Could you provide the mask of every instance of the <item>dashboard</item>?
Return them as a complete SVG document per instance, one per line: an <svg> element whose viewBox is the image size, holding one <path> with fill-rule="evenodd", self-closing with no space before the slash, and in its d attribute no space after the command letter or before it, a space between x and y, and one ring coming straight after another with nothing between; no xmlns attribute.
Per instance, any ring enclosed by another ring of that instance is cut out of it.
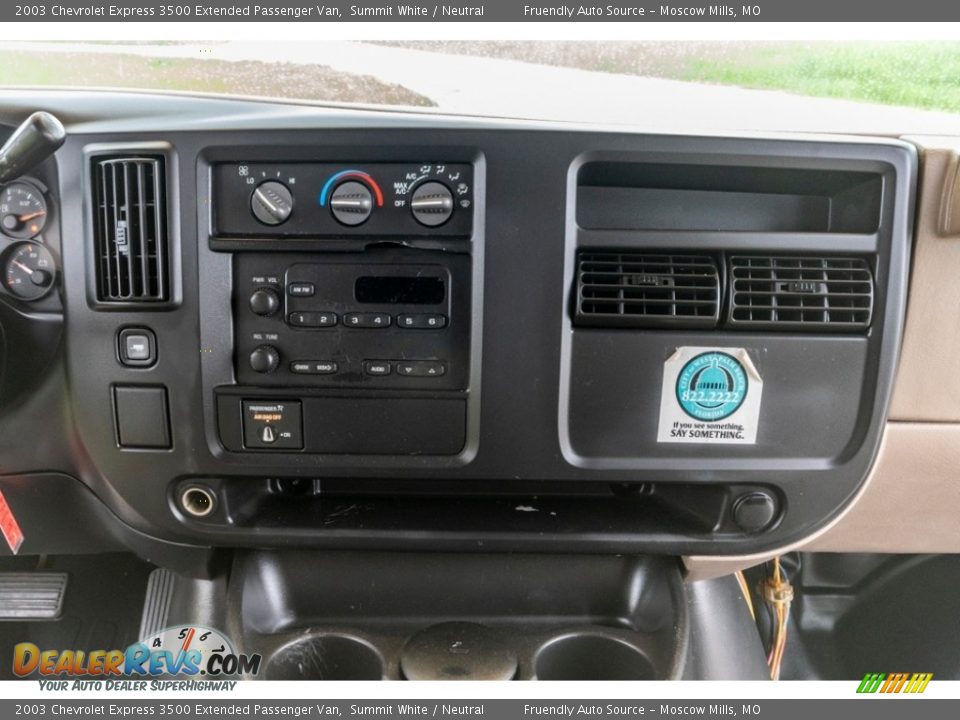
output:
<svg viewBox="0 0 960 720"><path fill-rule="evenodd" d="M836 519L865 484L884 434L904 328L918 172L918 150L909 142L886 138L645 135L609 129L302 107L185 97L90 93L25 93L0 99L8 135L30 106L61 116L69 134L57 153L0 189L0 450L4 491L25 515L63 517L63 527L26 540L37 548L76 544L76 525L97 526L82 543L120 537L151 547L315 547L666 553L704 556L761 553L807 538Z"/></svg>

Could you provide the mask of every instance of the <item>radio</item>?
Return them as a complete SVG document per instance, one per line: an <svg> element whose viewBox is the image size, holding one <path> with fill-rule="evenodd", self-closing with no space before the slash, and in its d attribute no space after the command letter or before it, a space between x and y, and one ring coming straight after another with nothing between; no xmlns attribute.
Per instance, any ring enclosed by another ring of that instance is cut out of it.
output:
<svg viewBox="0 0 960 720"><path fill-rule="evenodd" d="M465 447L470 380L471 312L474 169L470 163L387 163L341 165L321 162L219 162L211 165L212 210L210 248L232 252L232 305L235 384L217 387L218 432L225 448L235 451L319 453L323 454L456 455Z"/></svg>
<svg viewBox="0 0 960 720"><path fill-rule="evenodd" d="M328 254L244 253L235 257L234 300L236 377L240 384L264 387L336 387L454 390L468 388L470 305L470 256L463 254L381 247L361 253Z"/></svg>

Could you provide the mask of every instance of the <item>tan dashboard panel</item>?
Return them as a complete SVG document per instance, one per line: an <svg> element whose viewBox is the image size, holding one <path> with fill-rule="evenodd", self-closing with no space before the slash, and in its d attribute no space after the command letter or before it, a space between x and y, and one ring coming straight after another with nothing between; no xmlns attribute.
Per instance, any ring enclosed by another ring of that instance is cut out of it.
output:
<svg viewBox="0 0 960 720"><path fill-rule="evenodd" d="M776 555L791 551L913 553L960 553L960 423L888 423L878 459L865 486L851 507L824 529L807 539L774 552L744 556L711 557L707 556L689 556L684 558L688 581L715 577L765 562Z"/></svg>
<svg viewBox="0 0 960 720"><path fill-rule="evenodd" d="M803 545L803 550L820 551L922 553L960 553L960 424L889 423L880 457L871 475L867 489L839 522Z"/></svg>
<svg viewBox="0 0 960 720"><path fill-rule="evenodd" d="M922 152L922 183L919 196L912 270L904 337L889 418L893 420L960 422L960 315L960 235L943 235L945 209L952 206L958 190L956 155L953 150L932 149ZM947 217L947 228L954 224Z"/></svg>

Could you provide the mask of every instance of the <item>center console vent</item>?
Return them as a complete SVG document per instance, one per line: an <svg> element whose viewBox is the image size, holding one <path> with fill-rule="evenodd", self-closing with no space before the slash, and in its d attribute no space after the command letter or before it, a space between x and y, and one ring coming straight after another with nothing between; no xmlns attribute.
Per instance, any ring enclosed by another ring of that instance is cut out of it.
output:
<svg viewBox="0 0 960 720"><path fill-rule="evenodd" d="M869 328L872 316L874 283L871 270L866 260L859 258L754 256L736 255L729 257L729 302L727 322L730 327L767 330L861 332Z"/></svg>
<svg viewBox="0 0 960 720"><path fill-rule="evenodd" d="M715 260L707 255L654 254L642 252L584 252L578 256L575 320L577 325L599 327L641 327L707 329L715 327L719 319L720 297L720 272Z"/></svg>
<svg viewBox="0 0 960 720"><path fill-rule="evenodd" d="M98 301L109 303L161 303L169 300L168 243L166 216L164 168L164 156L122 156L97 156L92 159L91 175L92 201L92 224L96 258L96 296Z"/></svg>

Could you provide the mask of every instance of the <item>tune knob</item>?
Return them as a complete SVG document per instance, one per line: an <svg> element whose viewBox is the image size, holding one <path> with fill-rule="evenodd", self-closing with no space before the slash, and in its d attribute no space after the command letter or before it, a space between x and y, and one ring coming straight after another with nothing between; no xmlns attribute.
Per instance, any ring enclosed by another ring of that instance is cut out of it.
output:
<svg viewBox="0 0 960 720"><path fill-rule="evenodd" d="M263 345L258 347L250 354L249 361L251 369L256 372L265 374L273 372L279 366L280 360L279 352L274 347L267 345Z"/></svg>
<svg viewBox="0 0 960 720"><path fill-rule="evenodd" d="M276 313L280 306L280 298L276 291L270 288L259 288L252 293L249 299L249 306L252 312L258 315L266 317Z"/></svg>
<svg viewBox="0 0 960 720"><path fill-rule="evenodd" d="M294 202L292 194L284 184L277 181L266 181L258 186L251 197L251 210L256 219L264 224L274 226L284 223L292 213Z"/></svg>
<svg viewBox="0 0 960 720"><path fill-rule="evenodd" d="M410 205L413 216L420 224L429 227L436 227L445 223L452 216L454 208L454 201L453 194L447 186L435 181L429 181L418 186L411 197Z"/></svg>
<svg viewBox="0 0 960 720"><path fill-rule="evenodd" d="M346 181L337 186L330 199L331 212L339 223L349 226L356 226L365 222L370 216L373 210L374 199L370 189L363 183L356 181Z"/></svg>

